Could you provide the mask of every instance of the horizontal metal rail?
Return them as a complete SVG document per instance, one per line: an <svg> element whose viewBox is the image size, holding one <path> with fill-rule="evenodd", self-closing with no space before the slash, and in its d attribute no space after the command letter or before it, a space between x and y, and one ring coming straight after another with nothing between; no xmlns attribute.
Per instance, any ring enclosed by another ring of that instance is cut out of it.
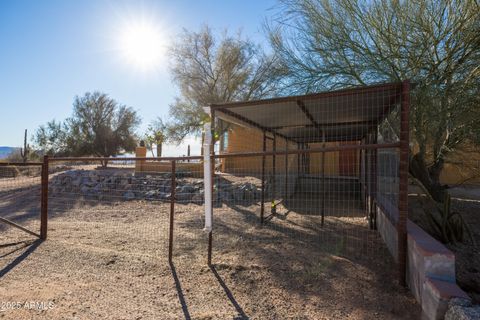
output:
<svg viewBox="0 0 480 320"><path fill-rule="evenodd" d="M49 158L49 162L73 161L84 161L88 162L95 161L177 161L196 160L200 160L204 158L201 156L183 156L181 157L128 157L122 158L100 157L53 157Z"/></svg>
<svg viewBox="0 0 480 320"><path fill-rule="evenodd" d="M265 151L266 152L261 151L237 153L216 154L210 157L217 159L237 157L251 157L266 156L289 155L303 154L340 151L349 150L360 150L383 149L391 149L400 148L400 142L395 143L371 144L345 145L307 149L291 149L287 150ZM53 157L48 159L49 162L82 161L86 162L101 161L177 161L198 160L202 160L204 156L184 156L180 157L131 157L121 158L99 157ZM18 165L42 165L42 163L29 163L25 164L23 163ZM0 163L0 165L6 165L6 163ZM15 164L10 163L10 165L17 165Z"/></svg>
<svg viewBox="0 0 480 320"><path fill-rule="evenodd" d="M40 238L40 235L24 227L23 227L16 223L7 219L0 217L0 221L10 225L19 229L23 231L32 235Z"/></svg>
<svg viewBox="0 0 480 320"><path fill-rule="evenodd" d="M0 167L11 166L41 166L44 164L41 162L25 162L27 163L21 162L0 162Z"/></svg>
<svg viewBox="0 0 480 320"><path fill-rule="evenodd" d="M391 149L400 148L401 144L399 143L387 143L385 144L370 144L348 145L307 149L287 150L259 152L234 153L218 154L215 155L215 158L247 157L270 156L297 154L307 154L312 153L331 152L349 150L360 150L383 149Z"/></svg>

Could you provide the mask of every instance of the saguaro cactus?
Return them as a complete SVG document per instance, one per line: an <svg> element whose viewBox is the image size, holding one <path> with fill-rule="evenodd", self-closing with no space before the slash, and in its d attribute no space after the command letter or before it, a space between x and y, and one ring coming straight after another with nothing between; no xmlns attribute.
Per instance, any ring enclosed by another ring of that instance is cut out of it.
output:
<svg viewBox="0 0 480 320"><path fill-rule="evenodd" d="M24 138L24 144L23 148L20 149L20 153L24 163L26 163L27 162L30 151L30 148L28 144L27 143L27 129L25 129Z"/></svg>

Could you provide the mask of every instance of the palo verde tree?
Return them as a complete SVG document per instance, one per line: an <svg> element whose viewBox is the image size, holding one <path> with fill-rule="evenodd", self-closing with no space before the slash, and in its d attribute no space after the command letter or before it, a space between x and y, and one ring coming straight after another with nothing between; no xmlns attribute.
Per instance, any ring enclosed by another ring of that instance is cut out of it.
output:
<svg viewBox="0 0 480 320"><path fill-rule="evenodd" d="M473 0L456 1L452 0L372 0L283 0L280 14L266 25L274 51L278 54L279 63L284 74L283 85L287 92L303 93L335 88L409 79L417 85L412 93L411 126L412 147L410 166L411 173L422 182L436 201L443 201L444 189L439 180L446 157L463 143L479 144L480 138L480 6Z"/></svg>
<svg viewBox="0 0 480 320"><path fill-rule="evenodd" d="M198 134L209 117L202 109L212 103L256 99L271 95L275 92L276 86L274 75L274 67L275 61L272 57L265 54L260 47L248 39L244 39L241 35L231 36L226 32L219 36L215 36L210 28L205 26L198 32L184 31L171 49L172 65L171 71L174 82L178 86L180 94L170 106L170 115L172 121L169 125L169 134L173 141L180 141L190 134Z"/></svg>
<svg viewBox="0 0 480 320"><path fill-rule="evenodd" d="M136 144L135 130L140 122L138 115L132 108L122 105L104 93L98 92L87 93L83 96L78 96L74 99L72 116L61 123L53 120L37 130L35 140L39 148L49 154L58 155L81 156L94 156L107 157L114 156L122 152L129 152L134 151Z"/></svg>

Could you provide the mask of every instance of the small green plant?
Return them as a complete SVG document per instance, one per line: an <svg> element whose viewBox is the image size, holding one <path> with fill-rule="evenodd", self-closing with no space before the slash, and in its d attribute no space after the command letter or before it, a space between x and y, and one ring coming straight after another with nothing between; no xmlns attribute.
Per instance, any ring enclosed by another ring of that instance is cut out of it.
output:
<svg viewBox="0 0 480 320"><path fill-rule="evenodd" d="M428 225L433 236L446 244L451 243L465 242L467 234L473 244L476 244L470 229L463 219L460 213L451 210L451 196L446 191L443 203L435 201L423 184L415 178L411 177L411 178L424 192L430 201L432 201L435 205L433 210L425 208L423 210L426 215Z"/></svg>

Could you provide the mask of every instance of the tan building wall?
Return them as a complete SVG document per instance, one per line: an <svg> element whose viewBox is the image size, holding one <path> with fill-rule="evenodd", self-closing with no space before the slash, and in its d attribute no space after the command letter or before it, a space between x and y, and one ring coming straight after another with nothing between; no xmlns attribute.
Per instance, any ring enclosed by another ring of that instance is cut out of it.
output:
<svg viewBox="0 0 480 320"><path fill-rule="evenodd" d="M263 131L256 129L243 127L236 125L231 125L228 136L228 145L225 151L227 153L252 152L262 151L263 143ZM222 160L222 171L228 173L249 174L253 174L257 175L261 173L262 163L262 156L257 157L229 158ZM335 176L340 174L339 161L341 156L339 151L325 153L325 175ZM311 174L321 174L322 168L322 153L311 153L309 161L310 163L309 169ZM288 173L296 173L298 166L298 155L288 155ZM278 174L285 173L285 156L276 156L276 169ZM359 169L359 152L355 151L356 159L349 163L353 168L354 175L358 175ZM277 150L285 150L287 144L285 139L277 137ZM272 156L266 156L266 171L268 175L272 170L272 165L273 161ZM273 151L273 139L267 139L266 150ZM287 147L291 150L297 149L296 143L289 142ZM320 148L322 143L312 143L309 148ZM334 142L326 143L326 147L336 146L340 143Z"/></svg>
<svg viewBox="0 0 480 320"><path fill-rule="evenodd" d="M441 183L453 185L462 183L469 184L480 184L480 152L471 148L466 147L464 150L458 150L453 154L449 155L440 176Z"/></svg>
<svg viewBox="0 0 480 320"><path fill-rule="evenodd" d="M226 153L257 152L263 150L263 133L259 130L246 128L232 124L228 134L228 145L225 151ZM257 175L261 173L262 165L262 156L255 157L239 157L222 159L222 171L234 174L248 174ZM276 169L278 173L285 173L286 156L276 156ZM297 172L297 155L288 155L288 172ZM276 146L276 150L285 150L287 144L285 139L277 137ZM265 163L266 173L272 172L273 162L273 156L267 156ZM266 151L273 151L273 139L266 139ZM296 144L288 143L288 149L296 149Z"/></svg>
<svg viewBox="0 0 480 320"><path fill-rule="evenodd" d="M152 161L137 160L135 163L135 172L150 173L169 173L172 169L172 165L170 161ZM184 173L186 172L191 173L193 177L197 177L199 178L203 177L203 162L176 162L176 172L180 172ZM136 147L136 157L146 157L147 150L146 147Z"/></svg>

